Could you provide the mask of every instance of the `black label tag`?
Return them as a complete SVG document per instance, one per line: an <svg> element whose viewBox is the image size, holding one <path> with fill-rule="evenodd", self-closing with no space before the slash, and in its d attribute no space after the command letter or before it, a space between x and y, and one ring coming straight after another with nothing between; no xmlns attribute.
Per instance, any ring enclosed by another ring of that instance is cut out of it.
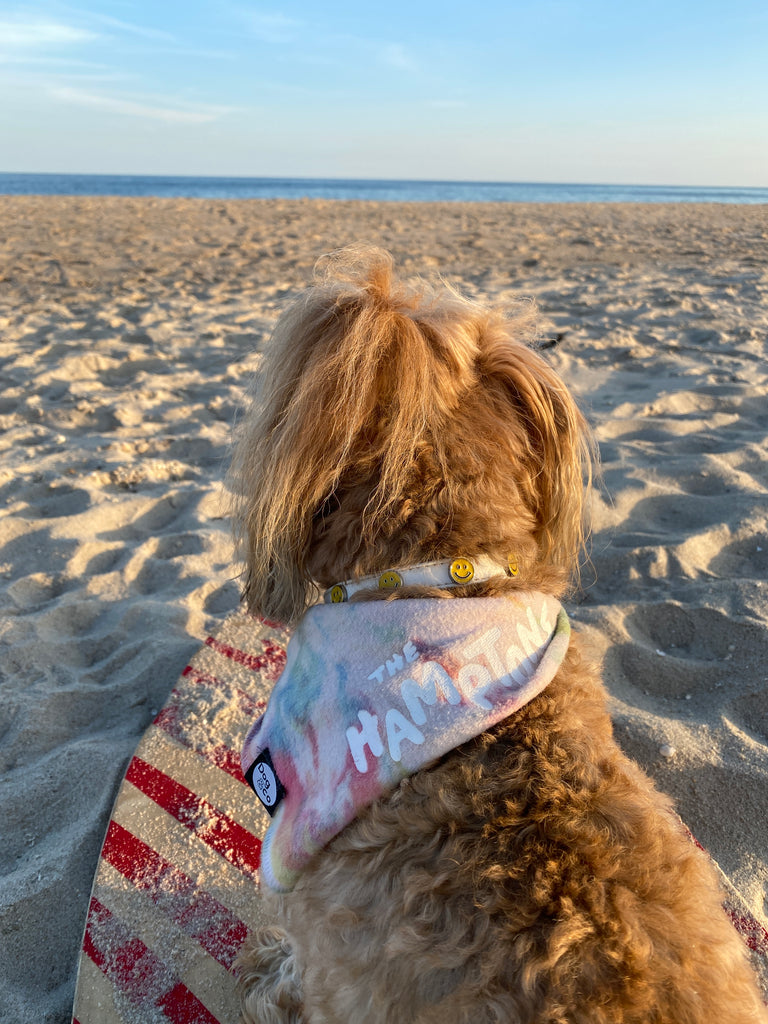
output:
<svg viewBox="0 0 768 1024"><path fill-rule="evenodd" d="M272 816L285 795L286 791L275 770L268 749L265 749L247 771L245 775L246 780L253 789L269 814Z"/></svg>

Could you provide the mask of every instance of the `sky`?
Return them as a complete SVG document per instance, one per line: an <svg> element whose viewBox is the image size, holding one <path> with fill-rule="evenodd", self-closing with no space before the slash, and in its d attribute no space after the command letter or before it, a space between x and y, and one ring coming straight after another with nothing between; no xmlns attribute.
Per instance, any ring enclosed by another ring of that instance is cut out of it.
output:
<svg viewBox="0 0 768 1024"><path fill-rule="evenodd" d="M362 178L768 187L768 3L764 0L554 0L334 2L239 3L228 0L97 0L8 3L0 0L0 171L24 172Z"/></svg>

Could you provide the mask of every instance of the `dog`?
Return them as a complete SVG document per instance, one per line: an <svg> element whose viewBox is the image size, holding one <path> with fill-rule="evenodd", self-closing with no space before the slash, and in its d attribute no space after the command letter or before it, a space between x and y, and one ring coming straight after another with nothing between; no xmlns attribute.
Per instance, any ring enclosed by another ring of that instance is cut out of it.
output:
<svg viewBox="0 0 768 1024"><path fill-rule="evenodd" d="M768 1017L707 858L689 839L668 800L614 742L601 680L560 603L577 576L587 537L586 510L595 450L587 424L561 379L536 348L536 307L523 301L504 314L466 299L444 283L399 283L388 252L354 247L325 258L312 285L279 319L235 443L231 471L236 531L245 564L244 599L253 614L294 627L283 676L245 744L243 769L272 817L262 852L262 899L274 923L250 935L236 964L243 1022L254 1024L765 1024Z"/></svg>

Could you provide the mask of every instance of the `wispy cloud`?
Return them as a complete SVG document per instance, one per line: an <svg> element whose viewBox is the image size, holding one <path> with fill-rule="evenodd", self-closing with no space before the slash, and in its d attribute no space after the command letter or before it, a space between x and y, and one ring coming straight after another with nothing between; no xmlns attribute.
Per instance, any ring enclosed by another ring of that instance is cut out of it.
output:
<svg viewBox="0 0 768 1024"><path fill-rule="evenodd" d="M122 33L147 39L176 43L176 38L173 34L160 30L124 21L104 14L87 11L78 11L82 16L95 23Z"/></svg>
<svg viewBox="0 0 768 1024"><path fill-rule="evenodd" d="M200 124L214 121L225 115L233 112L236 108L232 107L202 104L197 106L162 97L137 97L101 94L67 86L56 86L51 89L51 96L62 103L98 109L114 114L173 123Z"/></svg>
<svg viewBox="0 0 768 1024"><path fill-rule="evenodd" d="M289 17L280 13L257 12L241 9L240 13L252 34L261 40L273 44L293 42L305 24L303 21Z"/></svg>
<svg viewBox="0 0 768 1024"><path fill-rule="evenodd" d="M40 67L46 69L62 68L66 69L75 68L97 72L110 71L110 66L104 63L73 58L24 53L5 54L0 51L0 65L22 65L34 68Z"/></svg>
<svg viewBox="0 0 768 1024"><path fill-rule="evenodd" d="M378 57L381 63L401 71L416 72L419 68L417 61L406 51L405 47L397 43L391 43L385 45L379 49Z"/></svg>
<svg viewBox="0 0 768 1024"><path fill-rule="evenodd" d="M223 60L232 59L233 55L231 51L186 45L183 37L166 31L130 22L100 13L88 11L78 8L71 7L66 9L87 23L91 24L111 39L127 42L126 36L132 40L141 40L155 45L151 48L152 52L160 51L166 54L204 59Z"/></svg>
<svg viewBox="0 0 768 1024"><path fill-rule="evenodd" d="M102 48L110 43L134 44L148 43L168 53L186 56L220 59L231 57L231 53L201 47L187 46L182 38L169 32L74 7L65 7L69 23L50 19L17 17L0 21L0 59L10 60L13 56L19 59L35 54L55 52L60 55L72 46L99 42Z"/></svg>
<svg viewBox="0 0 768 1024"><path fill-rule="evenodd" d="M99 38L97 34L89 30L48 20L36 19L27 21L18 20L0 21L0 52L32 51L73 45L93 41Z"/></svg>
<svg viewBox="0 0 768 1024"><path fill-rule="evenodd" d="M160 47L154 47L143 52L150 54L162 54L166 56L192 58L196 60L233 61L237 59L237 55L231 50L190 47L182 45L164 45Z"/></svg>

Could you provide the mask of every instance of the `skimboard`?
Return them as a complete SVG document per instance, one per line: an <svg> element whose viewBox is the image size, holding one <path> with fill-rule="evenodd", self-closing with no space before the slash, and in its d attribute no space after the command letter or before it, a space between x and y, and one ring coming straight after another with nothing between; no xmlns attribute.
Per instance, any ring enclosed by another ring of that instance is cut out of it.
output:
<svg viewBox="0 0 768 1024"><path fill-rule="evenodd" d="M144 735L129 766L115 802L94 880L80 956L72 1024L235 1024L239 1015L231 966L247 932L261 924L258 888L260 846L269 820L242 777L239 753L247 726L264 707L285 660L288 632L239 611L226 619L188 664L166 703Z"/></svg>
<svg viewBox="0 0 768 1024"><path fill-rule="evenodd" d="M186 667L167 702L141 740L118 793L96 871L79 962L72 1024L236 1024L238 1013L232 965L247 932L262 923L258 886L261 841L270 820L244 781L240 766L240 748L249 723L263 709L284 664L288 632L240 611L227 618ZM725 909L749 949L763 989L768 998L768 934L724 875Z"/></svg>

